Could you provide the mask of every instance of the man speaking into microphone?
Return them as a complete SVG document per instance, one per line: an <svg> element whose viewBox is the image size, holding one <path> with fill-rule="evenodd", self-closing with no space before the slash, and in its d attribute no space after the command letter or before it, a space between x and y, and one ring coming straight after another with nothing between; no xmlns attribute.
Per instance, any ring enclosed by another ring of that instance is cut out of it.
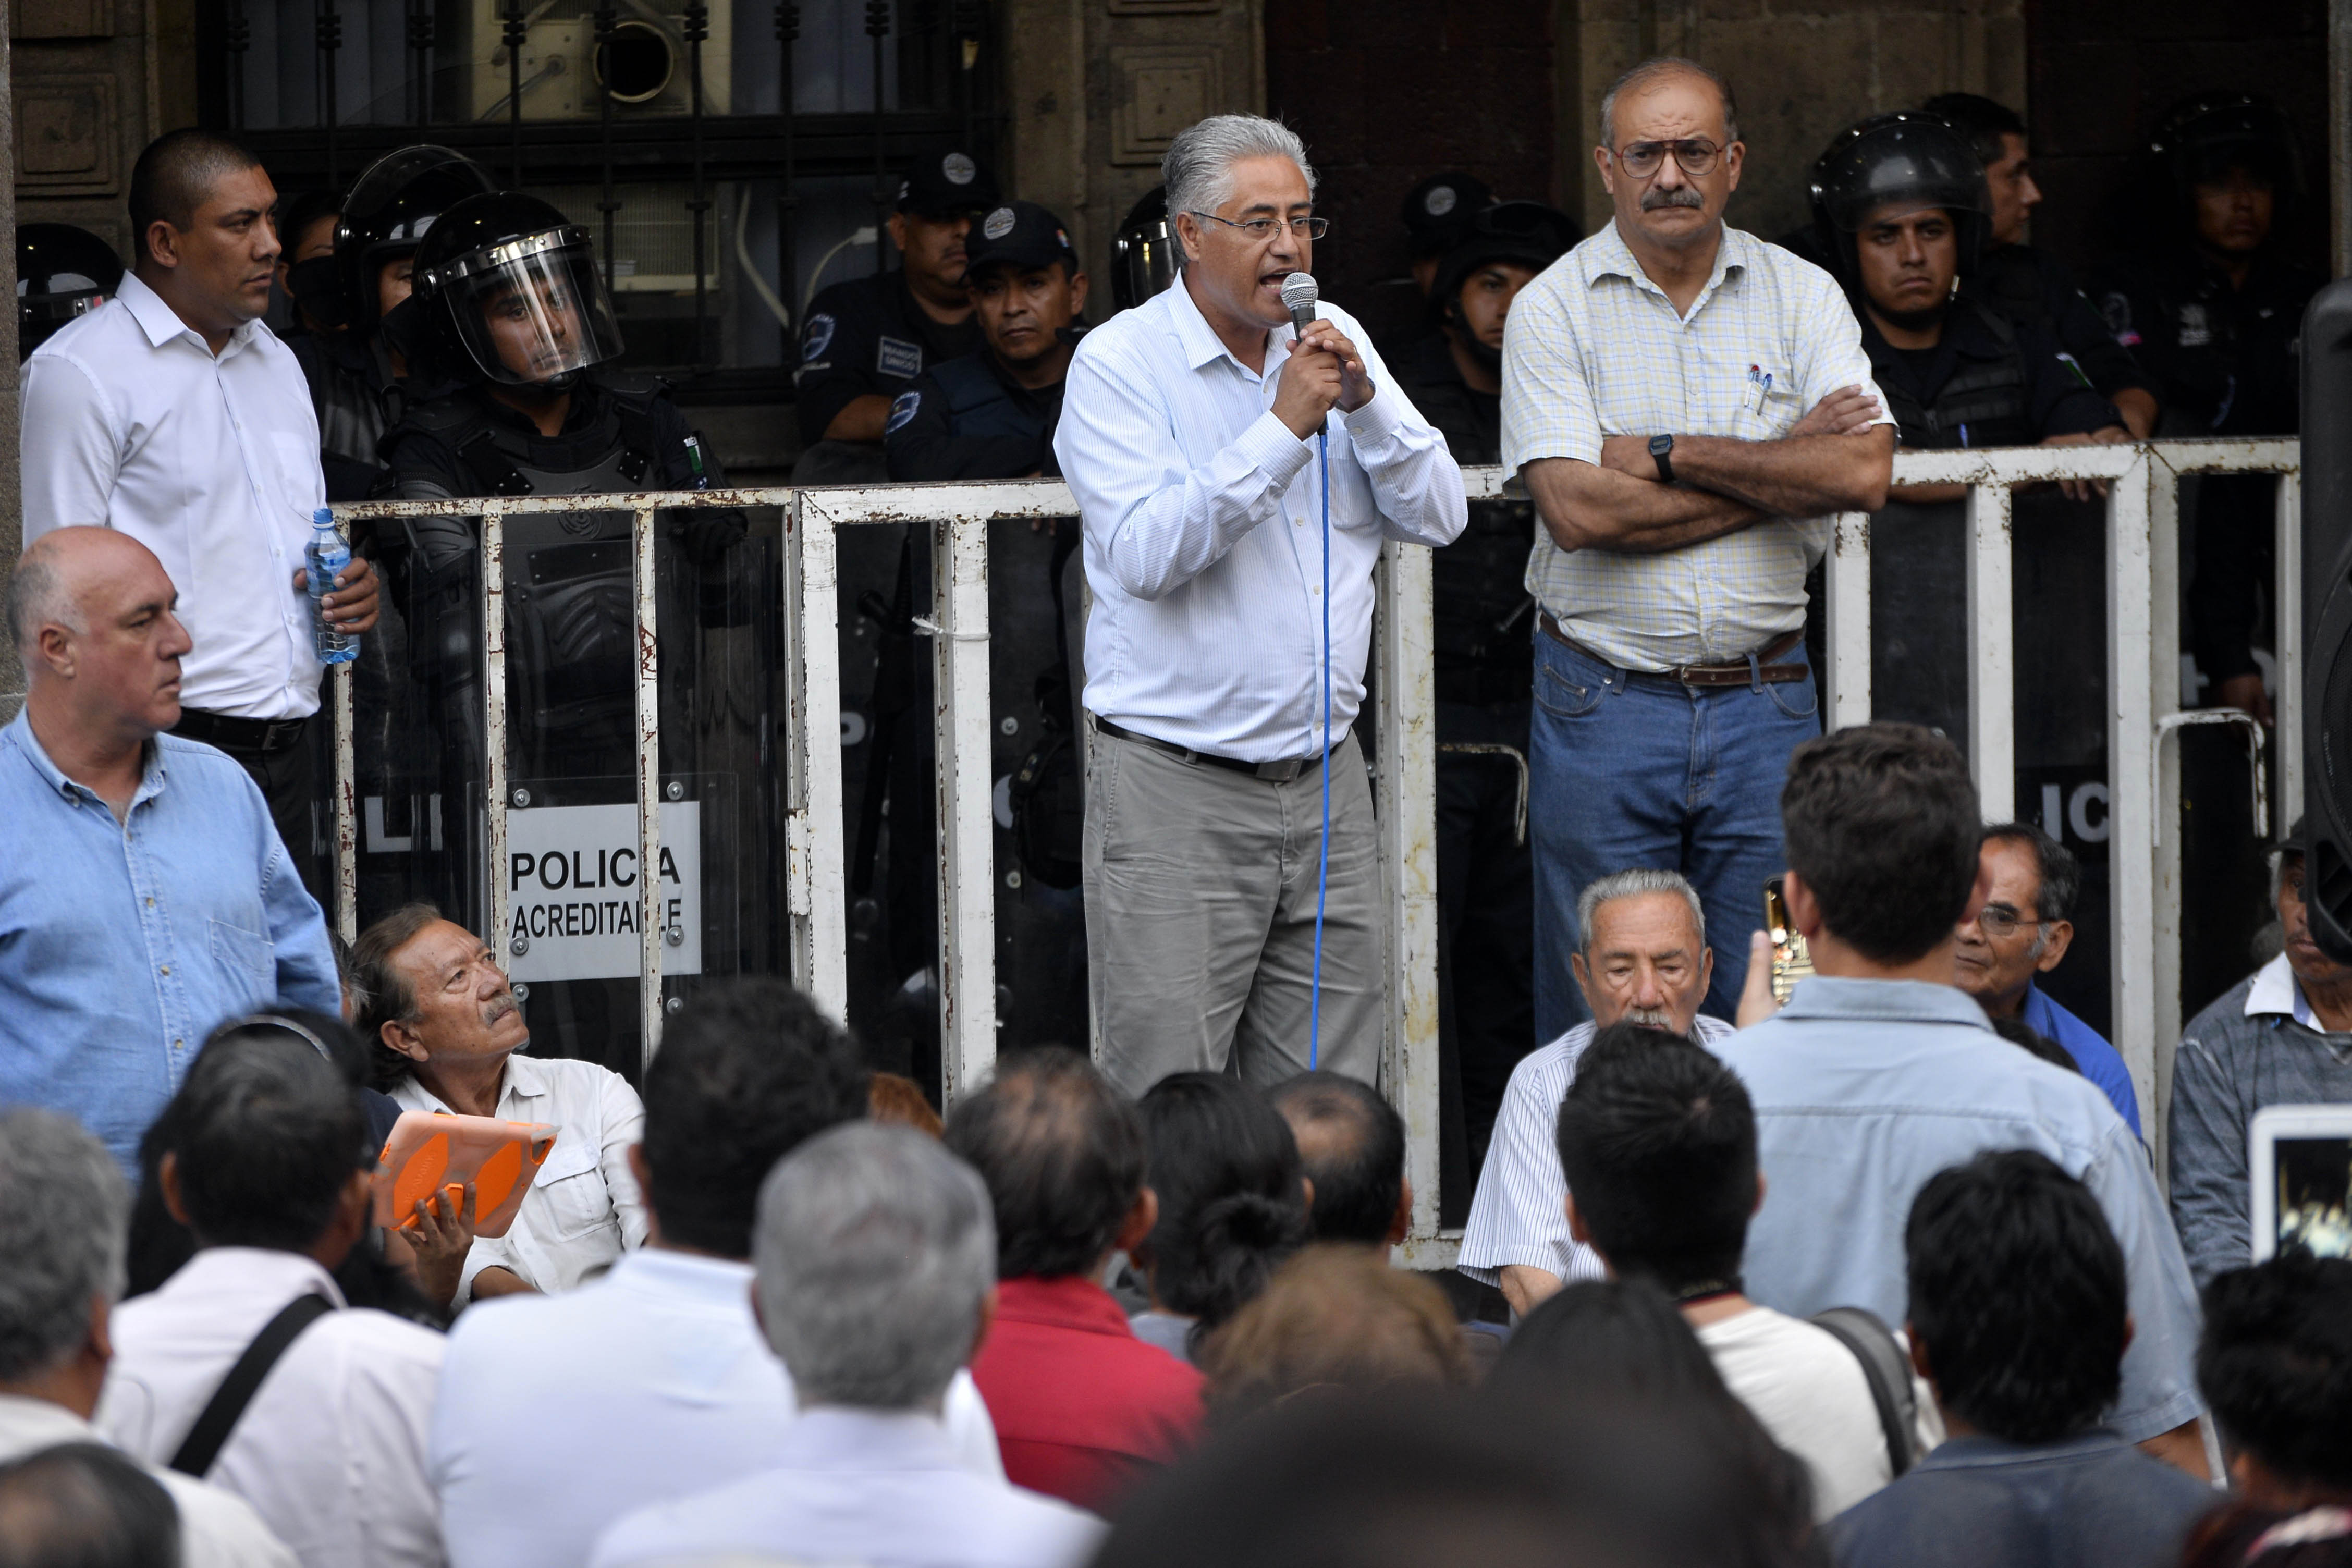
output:
<svg viewBox="0 0 2352 1568"><path fill-rule="evenodd" d="M1092 996L1107 1075L1133 1095L1173 1071L1238 1068L1249 1080L1270 1085L1316 1064L1370 1081L1377 1072L1383 985L1380 880L1369 780L1350 727L1360 709L1373 600L1372 570L1384 538L1440 546L1457 537L1467 520L1462 479L1444 440L1398 389L1351 316L1312 301L1315 177L1297 135L1276 121L1227 114L1201 121L1175 136L1162 162L1168 205L1182 254L1178 283L1087 335L1071 366L1055 450L1082 511L1085 566L1093 601L1085 637L1085 704L1093 728L1082 851Z"/></svg>

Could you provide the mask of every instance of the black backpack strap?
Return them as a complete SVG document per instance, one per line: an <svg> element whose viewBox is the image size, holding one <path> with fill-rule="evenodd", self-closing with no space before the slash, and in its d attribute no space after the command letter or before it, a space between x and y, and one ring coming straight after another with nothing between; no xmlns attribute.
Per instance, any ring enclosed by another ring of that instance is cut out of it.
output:
<svg viewBox="0 0 2352 1568"><path fill-rule="evenodd" d="M1880 1422L1893 1477L1901 1478L1915 1463L1916 1401L1909 1377L1907 1361L1892 1331L1874 1314L1863 1308L1832 1308L1809 1320L1838 1341L1860 1363Z"/></svg>
<svg viewBox="0 0 2352 1568"><path fill-rule="evenodd" d="M307 1292L289 1303L260 1331L230 1370L169 1462L170 1469L201 1479L210 1468L262 1383L292 1343L312 1322L334 1310L325 1297Z"/></svg>

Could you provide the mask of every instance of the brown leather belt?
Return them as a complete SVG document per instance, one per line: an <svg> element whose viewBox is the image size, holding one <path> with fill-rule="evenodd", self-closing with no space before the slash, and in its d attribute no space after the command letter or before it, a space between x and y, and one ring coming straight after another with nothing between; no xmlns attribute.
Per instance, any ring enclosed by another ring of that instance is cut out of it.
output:
<svg viewBox="0 0 2352 1568"><path fill-rule="evenodd" d="M1785 634L1754 654L1755 667L1752 672L1748 660L1707 664L1686 664L1658 672L1629 671L1631 675L1693 687L1727 688L1746 686L1755 679L1768 684L1798 681L1810 676L1810 667L1802 663L1774 663L1799 647L1803 639L1801 628ZM1539 615L1540 629L1558 642L1587 658L1613 666L1616 662L1569 636L1549 611Z"/></svg>

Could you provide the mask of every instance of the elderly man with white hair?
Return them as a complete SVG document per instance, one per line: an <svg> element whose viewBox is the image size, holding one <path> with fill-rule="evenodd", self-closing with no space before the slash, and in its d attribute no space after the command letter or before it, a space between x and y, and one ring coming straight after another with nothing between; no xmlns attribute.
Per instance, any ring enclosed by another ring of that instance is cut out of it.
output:
<svg viewBox="0 0 2352 1568"><path fill-rule="evenodd" d="M1475 1279L1500 1288L1515 1311L1523 1316L1569 1281L1609 1278L1599 1254L1571 1235L1564 1206L1568 1188L1555 1134L1560 1106L1575 1077L1577 1063L1600 1028L1623 1020L1672 1031L1706 1046L1733 1033L1731 1026L1697 1011L1708 991L1713 966L1700 897L1689 882L1675 871L1637 868L1601 877L1581 889L1577 910L1582 949L1571 958L1572 975L1592 1016L1522 1059L1510 1079L1475 1194L1456 1267Z"/></svg>
<svg viewBox="0 0 2352 1568"><path fill-rule="evenodd" d="M1255 115L1219 115L1177 133L1162 173L1183 267L1176 285L1088 333L1073 360L1054 447L1081 510L1091 609L1085 631L1085 704L1092 729L1082 855L1092 997L1108 1078L1133 1095L1175 1070L1227 1068L1265 1086L1318 1065L1371 1080L1377 1067L1382 978L1379 878L1371 802L1360 747L1349 732L1363 695L1376 563L1384 539L1442 546L1466 526L1464 484L1443 438L1400 390L1350 315L1328 303L1296 342L1285 284L1307 270L1327 220L1314 214L1315 176L1295 132Z"/></svg>
<svg viewBox="0 0 2352 1568"><path fill-rule="evenodd" d="M29 1107L0 1113L0 1466L61 1445L102 1442L91 1421L112 1355L110 1320L122 1283L131 1191L104 1147L92 1134L58 1115ZM294 1568L296 1558L244 1500L179 1472L149 1466L177 1508L184 1568Z"/></svg>
<svg viewBox="0 0 2352 1568"><path fill-rule="evenodd" d="M857 1563L876 1568L1069 1568L1091 1557L1104 1526L1082 1510L967 1468L941 1422L948 1389L987 1332L995 1310L996 1241L990 1197L979 1176L935 1139L906 1127L862 1121L840 1125L808 1141L780 1161L761 1189L754 1247L756 1311L767 1338L790 1373L802 1415L776 1443L768 1469L730 1485L625 1515L602 1536L591 1560L595 1568L723 1560Z"/></svg>

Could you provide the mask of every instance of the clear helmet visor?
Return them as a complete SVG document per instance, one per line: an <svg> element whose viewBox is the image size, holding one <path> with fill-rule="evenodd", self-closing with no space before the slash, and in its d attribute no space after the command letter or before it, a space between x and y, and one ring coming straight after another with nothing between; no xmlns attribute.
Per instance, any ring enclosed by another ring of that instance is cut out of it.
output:
<svg viewBox="0 0 2352 1568"><path fill-rule="evenodd" d="M444 286L458 334L478 368L491 380L517 385L545 384L619 355L625 346L600 270L583 231L567 229L503 244L462 259Z"/></svg>

